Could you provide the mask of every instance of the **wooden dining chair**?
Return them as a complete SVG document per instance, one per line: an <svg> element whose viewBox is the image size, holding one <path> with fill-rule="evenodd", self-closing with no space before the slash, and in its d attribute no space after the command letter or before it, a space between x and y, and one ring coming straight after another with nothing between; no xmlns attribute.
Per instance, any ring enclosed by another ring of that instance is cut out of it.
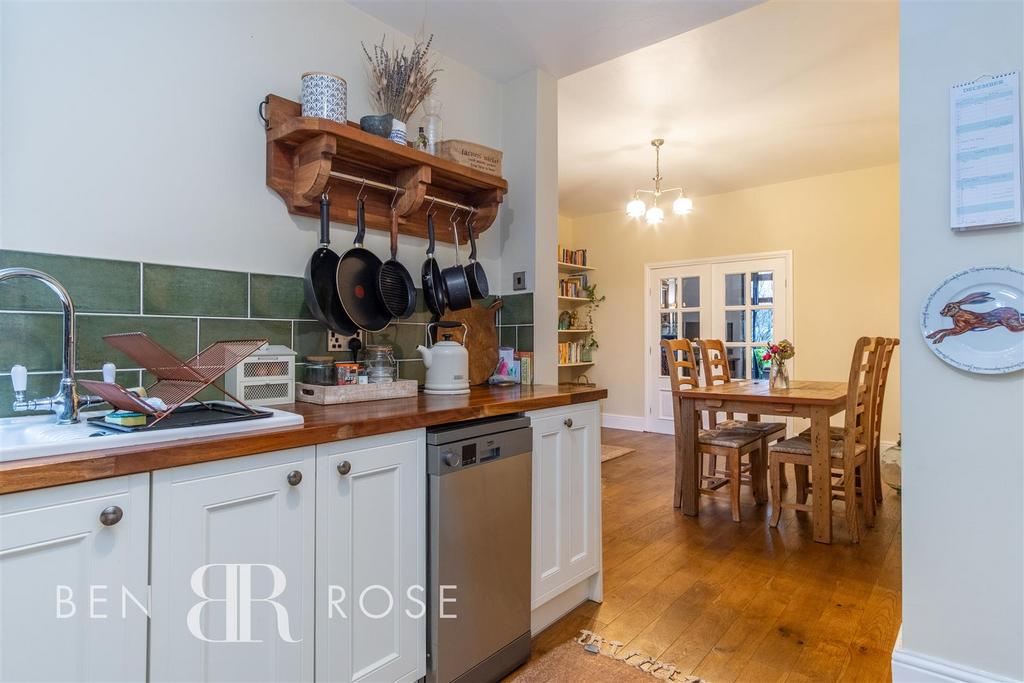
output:
<svg viewBox="0 0 1024 683"><path fill-rule="evenodd" d="M880 442L885 390L893 353L901 341L897 338L885 338L885 343L880 360L874 412L873 431L873 440L871 458L875 501L879 504L883 501L883 494L880 470Z"/></svg>
<svg viewBox="0 0 1024 683"><path fill-rule="evenodd" d="M697 339L696 343L700 350L706 387L732 382L725 344L722 340L712 339ZM709 423L710 428L744 429L758 432L761 436L761 453L767 454L769 445L786 437L786 423L741 420L734 419L734 413L725 412L725 420L719 424L717 420L717 412L710 410ZM780 471L780 484L784 489L786 485L785 471ZM717 464L717 458L712 458L710 462Z"/></svg>
<svg viewBox="0 0 1024 683"><path fill-rule="evenodd" d="M698 427L698 454L707 454L716 459L720 456L726 458L727 468L723 473L725 477L709 476L702 471L700 493L717 495L717 489L729 484L732 519L736 522L741 520L740 503L740 489L743 484L750 484L756 503L767 503L766 454L761 449L761 433L749 430L718 428L700 429L701 419L698 413L696 423ZM699 386L695 352L689 339L678 339L661 341L672 389L676 391ZM676 413L675 429L682 429ZM746 468L741 460L747 455Z"/></svg>
<svg viewBox="0 0 1024 683"><path fill-rule="evenodd" d="M880 468L880 439L885 390L889 370L893 353L901 341L897 338L881 338L883 346L879 350L880 356L875 389L874 416L872 430L871 448L868 458L873 474L874 495L876 504L880 504L883 499ZM843 427L832 426L830 430L830 438L840 440L843 436ZM810 439L811 431L809 427L799 434ZM806 482L806 476L801 478Z"/></svg>
<svg viewBox="0 0 1024 683"><path fill-rule="evenodd" d="M879 368L885 345L884 338L862 337L856 342L848 382L845 422L840 439L830 440L830 468L842 471L841 483L833 485L828 492L810 491L811 495L826 495L843 500L846 508L845 514L852 543L858 543L861 538L857 508L857 476L861 477L865 518L869 526L874 524L875 504L873 473L869 458L874 435L874 412ZM798 479L798 490L796 503L783 502L776 482L782 463L791 463L806 472L812 465L812 449L810 436L801 435L773 445L769 451L769 468L772 481L772 513L769 524L774 528L778 526L783 508L811 511L812 507L806 504L807 485Z"/></svg>

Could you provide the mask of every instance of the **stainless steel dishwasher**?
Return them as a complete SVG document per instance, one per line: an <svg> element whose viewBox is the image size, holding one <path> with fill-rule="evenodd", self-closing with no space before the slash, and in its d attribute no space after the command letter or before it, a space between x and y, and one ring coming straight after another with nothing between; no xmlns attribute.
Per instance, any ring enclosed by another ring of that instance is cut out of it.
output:
<svg viewBox="0 0 1024 683"><path fill-rule="evenodd" d="M427 431L428 507L427 680L433 683L497 681L530 657L532 434L529 417L513 416L433 428Z"/></svg>

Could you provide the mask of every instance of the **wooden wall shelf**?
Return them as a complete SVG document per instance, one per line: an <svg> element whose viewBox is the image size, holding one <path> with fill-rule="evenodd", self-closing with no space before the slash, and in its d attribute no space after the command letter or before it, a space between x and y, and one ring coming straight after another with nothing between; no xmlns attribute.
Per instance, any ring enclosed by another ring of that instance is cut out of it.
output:
<svg viewBox="0 0 1024 683"><path fill-rule="evenodd" d="M273 95L268 95L264 114L268 121L266 183L280 195L291 213L318 218L320 197L328 186L331 202L331 220L354 225L356 221L356 200L360 185L330 177L334 171L405 188L397 201L400 233L426 238L426 214L430 204L426 195L475 207L474 229L477 234L484 232L492 225L508 187L506 180L364 132L355 123L342 124L321 118L301 117L301 104ZM367 228L390 231L390 209L393 193L367 187L364 194ZM449 219L453 210L435 206L437 240L454 242ZM459 212L459 242L466 244L465 213Z"/></svg>

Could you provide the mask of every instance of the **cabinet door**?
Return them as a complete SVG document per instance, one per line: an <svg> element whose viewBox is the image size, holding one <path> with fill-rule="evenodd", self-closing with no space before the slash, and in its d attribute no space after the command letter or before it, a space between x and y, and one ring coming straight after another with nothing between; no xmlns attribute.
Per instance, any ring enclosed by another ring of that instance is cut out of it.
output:
<svg viewBox="0 0 1024 683"><path fill-rule="evenodd" d="M568 501L565 496L567 469L565 441L566 433L561 414L532 419L533 438L532 545L532 608L539 606L555 595L565 577L566 545L568 514Z"/></svg>
<svg viewBox="0 0 1024 683"><path fill-rule="evenodd" d="M426 624L424 611L426 576L426 489L425 432L417 430L317 446L318 505L317 518L316 680L321 681L412 681L425 676Z"/></svg>
<svg viewBox="0 0 1024 683"><path fill-rule="evenodd" d="M151 680L224 681L308 681L313 679L313 606L315 495L315 450L313 446L164 470L153 473Z"/></svg>
<svg viewBox="0 0 1024 683"><path fill-rule="evenodd" d="M567 526L566 559L567 582L571 584L597 571L600 566L600 435L599 418L595 404L567 413L563 421L567 434L563 441L567 471L565 482L569 513Z"/></svg>
<svg viewBox="0 0 1024 683"><path fill-rule="evenodd" d="M533 576L532 607L536 608L575 584L598 571L600 567L600 443L599 420L596 404L540 411L531 414L533 431Z"/></svg>
<svg viewBox="0 0 1024 683"><path fill-rule="evenodd" d="M146 620L149 531L149 474L140 474L0 496L0 681L136 681L146 679Z"/></svg>

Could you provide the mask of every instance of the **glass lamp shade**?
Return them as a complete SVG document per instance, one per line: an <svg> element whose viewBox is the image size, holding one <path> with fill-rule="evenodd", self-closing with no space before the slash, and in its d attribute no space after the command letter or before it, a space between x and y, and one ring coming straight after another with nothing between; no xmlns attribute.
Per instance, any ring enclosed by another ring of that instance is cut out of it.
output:
<svg viewBox="0 0 1024 683"><path fill-rule="evenodd" d="M693 209L693 202L691 199L684 196L679 196L673 203L673 213L680 215L684 215L690 213Z"/></svg>
<svg viewBox="0 0 1024 683"><path fill-rule="evenodd" d="M663 222L664 218L664 213L662 209L656 206L653 206L646 211L646 222L650 225L657 225Z"/></svg>
<svg viewBox="0 0 1024 683"><path fill-rule="evenodd" d="M635 198L628 202L626 209L627 215L632 218L638 218L644 215L646 211L646 206L642 199Z"/></svg>

